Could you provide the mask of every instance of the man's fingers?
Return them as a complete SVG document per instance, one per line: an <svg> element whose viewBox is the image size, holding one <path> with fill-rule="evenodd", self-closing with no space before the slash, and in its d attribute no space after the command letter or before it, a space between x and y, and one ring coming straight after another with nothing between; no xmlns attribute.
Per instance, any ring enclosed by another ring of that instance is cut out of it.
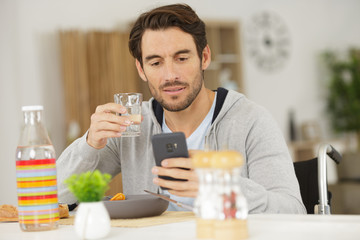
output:
<svg viewBox="0 0 360 240"><path fill-rule="evenodd" d="M183 192L182 194L187 194L184 192L193 192L191 191L197 192L198 188L198 183L195 181L183 181L167 180L159 178L154 178L153 181L156 184L162 187L164 187L170 189L172 190L170 191Z"/></svg>
<svg viewBox="0 0 360 240"><path fill-rule="evenodd" d="M153 179L154 183L162 187L170 189L169 192L174 195L186 197L196 197L198 189L198 178L195 171L192 168L192 160L189 158L169 158L171 159L166 159L162 161L162 167L158 167L156 166L152 168L152 173L160 176L166 176L174 178L186 180L187 181L181 181L167 180L159 178L158 177ZM187 169L181 169L185 167Z"/></svg>
<svg viewBox="0 0 360 240"><path fill-rule="evenodd" d="M125 125L130 125L131 123L128 116L118 116L114 114L110 113L98 112L100 113L94 113L91 117L91 122L94 124L100 122L108 122L120 124Z"/></svg>
<svg viewBox="0 0 360 240"><path fill-rule="evenodd" d="M192 167L192 160L189 158L170 158L163 160L161 163L162 166L168 168L174 167L181 168L186 168L191 169Z"/></svg>
<svg viewBox="0 0 360 240"><path fill-rule="evenodd" d="M190 170L178 168L169 168L157 167L153 167L152 172L154 174L161 176L168 176L174 178L182 179L187 180L197 180L197 176L194 170Z"/></svg>
<svg viewBox="0 0 360 240"><path fill-rule="evenodd" d="M109 122L99 122L95 125L91 126L91 130L93 130L95 132L107 131L118 132L122 132L126 130L126 125L121 125Z"/></svg>
<svg viewBox="0 0 360 240"><path fill-rule="evenodd" d="M126 113L126 108L123 106L119 104L113 103L108 103L106 104L97 106L95 113L103 112L107 113L111 113L111 112L115 113L119 113L120 114Z"/></svg>
<svg viewBox="0 0 360 240"><path fill-rule="evenodd" d="M91 117L91 123L88 134L87 139L88 144L93 147L99 149L103 148L107 142L107 138L112 138L121 136L121 133L125 131L127 126L129 126L131 123L128 116L123 116L115 115L114 112L119 113L126 113L126 108L118 104L112 103L107 104L101 105L97 107L95 113Z"/></svg>

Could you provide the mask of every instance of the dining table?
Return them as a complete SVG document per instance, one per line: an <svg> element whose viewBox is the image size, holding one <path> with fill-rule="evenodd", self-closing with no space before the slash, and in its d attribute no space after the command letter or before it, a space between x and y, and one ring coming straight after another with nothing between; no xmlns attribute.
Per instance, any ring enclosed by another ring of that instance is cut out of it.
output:
<svg viewBox="0 0 360 240"><path fill-rule="evenodd" d="M340 240L360 239L360 215L306 215L284 214L250 214L247 219L248 239L255 240L291 240L298 239L305 240L342 239ZM197 239L196 234L196 220L193 218L186 221L171 223L167 223L153 226L141 227L111 227L110 233L103 239L114 240L124 239L135 240L157 240L161 239L176 240L188 240ZM25 232L21 231L18 222L0 222L0 240L10 240L14 239L19 240L39 240L43 239L50 240L67 239L65 240L80 239L76 234L75 230L73 225L61 225L55 230L36 232Z"/></svg>

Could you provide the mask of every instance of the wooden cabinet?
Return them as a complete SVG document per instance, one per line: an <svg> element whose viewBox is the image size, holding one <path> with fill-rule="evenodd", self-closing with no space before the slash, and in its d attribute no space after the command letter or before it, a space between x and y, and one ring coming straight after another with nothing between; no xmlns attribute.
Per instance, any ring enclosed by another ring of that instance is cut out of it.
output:
<svg viewBox="0 0 360 240"><path fill-rule="evenodd" d="M219 21L209 20L205 21L208 41L212 54L212 61L209 67L205 72L205 85L211 89L215 89L221 86L227 88L231 88L240 92L244 92L242 65L241 49L240 32L240 26L238 22L234 21Z"/></svg>

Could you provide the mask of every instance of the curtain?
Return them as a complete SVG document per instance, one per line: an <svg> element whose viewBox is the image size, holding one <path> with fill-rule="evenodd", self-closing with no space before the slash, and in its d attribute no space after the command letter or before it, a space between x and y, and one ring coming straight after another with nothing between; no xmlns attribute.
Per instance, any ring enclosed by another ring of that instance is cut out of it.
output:
<svg viewBox="0 0 360 240"><path fill-rule="evenodd" d="M90 120L91 114L95 112L96 107L103 104L114 101L113 94L120 92L143 92L143 87L137 73L134 62L135 61L128 51L128 32L113 31L111 32L91 31L86 33L74 30L72 31L60 31L62 66L65 100L66 112L66 122L68 130L68 144L86 132L90 125Z"/></svg>
<svg viewBox="0 0 360 240"><path fill-rule="evenodd" d="M150 96L146 85L142 81L138 75L135 66L135 61L128 51L128 38L129 36L127 32L114 31L108 32L99 31L83 32L75 30L60 32L61 55L63 79L65 99L66 117L66 125L68 129L67 145L85 133L89 127L91 114L95 112L96 107L103 104L114 101L113 94L121 92L142 92L145 100ZM110 190L105 194L112 195L118 192L122 192L122 188L121 173L114 178L110 184Z"/></svg>

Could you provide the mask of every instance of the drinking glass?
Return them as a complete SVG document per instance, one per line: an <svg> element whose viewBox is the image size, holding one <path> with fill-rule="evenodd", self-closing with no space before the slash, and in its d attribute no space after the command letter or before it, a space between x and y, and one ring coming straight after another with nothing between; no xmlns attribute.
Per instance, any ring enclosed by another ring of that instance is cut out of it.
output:
<svg viewBox="0 0 360 240"><path fill-rule="evenodd" d="M141 132L140 130L141 120L141 112L142 98L142 94L140 93L118 93L114 95L114 99L115 103L120 104L125 107L127 111L125 114L120 114L123 116L128 116L130 121L131 121L131 125L127 126L126 131L122 132L122 137L128 137L139 136Z"/></svg>

